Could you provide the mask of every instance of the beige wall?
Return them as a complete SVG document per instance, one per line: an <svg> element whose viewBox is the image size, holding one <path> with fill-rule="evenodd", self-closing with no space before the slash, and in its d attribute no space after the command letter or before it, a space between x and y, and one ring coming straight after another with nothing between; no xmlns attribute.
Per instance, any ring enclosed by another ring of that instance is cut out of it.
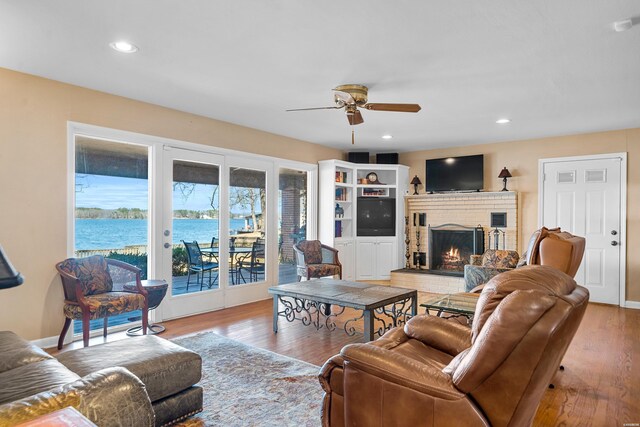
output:
<svg viewBox="0 0 640 427"><path fill-rule="evenodd" d="M538 206L538 159L545 158L575 156L592 154L628 152L627 237L627 271L626 284L627 300L640 301L640 260L635 254L635 249L640 238L640 169L636 167L640 158L640 129L633 129L510 142L496 143L444 149L418 151L400 154L400 163L410 166L410 178L417 174L424 183L425 177L425 159L477 154L484 154L485 181L485 189L489 191L498 191L502 189L502 180L496 177L505 165L513 175L508 184L508 189L519 192L520 227L519 248L524 246L532 232L537 228Z"/></svg>
<svg viewBox="0 0 640 427"><path fill-rule="evenodd" d="M63 293L53 264L66 258L66 196L67 121L72 121L260 154L313 163L323 159L342 158L342 152L333 149L120 97L98 92L0 68L0 243L5 249L13 263L25 277L25 283L20 287L0 291L0 330L12 330L29 340L58 335L63 323L62 309Z"/></svg>

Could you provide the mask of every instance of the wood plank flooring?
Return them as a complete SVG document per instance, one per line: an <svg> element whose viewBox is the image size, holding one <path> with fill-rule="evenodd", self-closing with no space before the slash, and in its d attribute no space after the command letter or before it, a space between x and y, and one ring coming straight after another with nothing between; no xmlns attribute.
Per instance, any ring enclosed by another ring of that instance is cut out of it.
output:
<svg viewBox="0 0 640 427"><path fill-rule="evenodd" d="M640 311L598 304L590 304L580 327L564 359L565 371L559 371L554 379L555 389L550 389L545 393L534 422L534 426L622 426L626 423L640 423ZM332 332L325 329L318 331L313 327L303 325L299 322L280 322L277 335L272 332L272 300L258 302L163 323L168 330L160 336L169 339L205 331L211 331L248 344L312 363L320 366L331 356L339 352L345 344L362 341L362 333L349 338L341 328ZM127 338L123 333L109 335L108 341ZM64 350L80 347L82 342L67 345ZM92 346L103 341L103 337L98 337L91 340ZM420 293L419 300L423 301L432 295Z"/></svg>

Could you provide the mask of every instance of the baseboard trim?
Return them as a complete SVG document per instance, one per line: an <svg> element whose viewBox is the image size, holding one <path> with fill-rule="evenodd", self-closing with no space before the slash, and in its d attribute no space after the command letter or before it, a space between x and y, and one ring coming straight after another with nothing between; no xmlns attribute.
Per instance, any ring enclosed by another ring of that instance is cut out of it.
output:
<svg viewBox="0 0 640 427"><path fill-rule="evenodd" d="M50 336L52 337L47 337L30 341L30 342L38 347L45 349L55 347L57 347L57 344L59 336Z"/></svg>
<svg viewBox="0 0 640 427"><path fill-rule="evenodd" d="M41 348L46 349L56 347L58 343L59 335L47 337L30 341L33 344ZM108 332L109 334L118 332L126 330L132 326L132 324L126 324L124 325L120 325L109 327ZM70 339L71 335L70 331L65 338L64 345L70 344L75 341L82 341L82 336L78 335L75 339ZM95 329L90 332L90 339L98 336L102 336L103 332L102 328Z"/></svg>
<svg viewBox="0 0 640 427"><path fill-rule="evenodd" d="M625 301L624 308L636 309L640 309L640 301Z"/></svg>

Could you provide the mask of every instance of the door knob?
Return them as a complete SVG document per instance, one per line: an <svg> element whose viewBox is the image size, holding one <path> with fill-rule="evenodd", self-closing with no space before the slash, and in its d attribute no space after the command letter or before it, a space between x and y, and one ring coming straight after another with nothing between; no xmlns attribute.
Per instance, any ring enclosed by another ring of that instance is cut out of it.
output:
<svg viewBox="0 0 640 427"><path fill-rule="evenodd" d="M170 248L171 246L171 244L169 243L164 243L164 248Z"/></svg>
<svg viewBox="0 0 640 427"><path fill-rule="evenodd" d="M618 242L616 241L611 241L611 245L613 246L617 246L618 244Z"/></svg>
<svg viewBox="0 0 640 427"><path fill-rule="evenodd" d="M611 233L611 235L615 235L613 236L617 235L617 231L616 230L612 230Z"/></svg>

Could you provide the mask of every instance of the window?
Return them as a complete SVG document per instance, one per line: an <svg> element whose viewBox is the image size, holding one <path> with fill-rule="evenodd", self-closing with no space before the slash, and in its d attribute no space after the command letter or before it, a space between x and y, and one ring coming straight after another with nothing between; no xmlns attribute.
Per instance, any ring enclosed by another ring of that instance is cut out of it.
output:
<svg viewBox="0 0 640 427"><path fill-rule="evenodd" d="M278 284L296 282L296 265L293 245L307 237L307 171L282 168L279 171L279 192L278 201L279 219L278 242L279 275Z"/></svg>
<svg viewBox="0 0 640 427"><path fill-rule="evenodd" d="M147 277L149 229L148 222L149 190L148 167L148 147L76 136L75 144L75 223L74 250L76 258L99 254L109 258L120 260L136 266L142 270L142 279ZM129 323L131 318L140 317L140 312L131 312L108 318L109 326ZM91 329L101 329L103 324L103 319L91 320ZM74 333L81 333L81 322L74 322Z"/></svg>

